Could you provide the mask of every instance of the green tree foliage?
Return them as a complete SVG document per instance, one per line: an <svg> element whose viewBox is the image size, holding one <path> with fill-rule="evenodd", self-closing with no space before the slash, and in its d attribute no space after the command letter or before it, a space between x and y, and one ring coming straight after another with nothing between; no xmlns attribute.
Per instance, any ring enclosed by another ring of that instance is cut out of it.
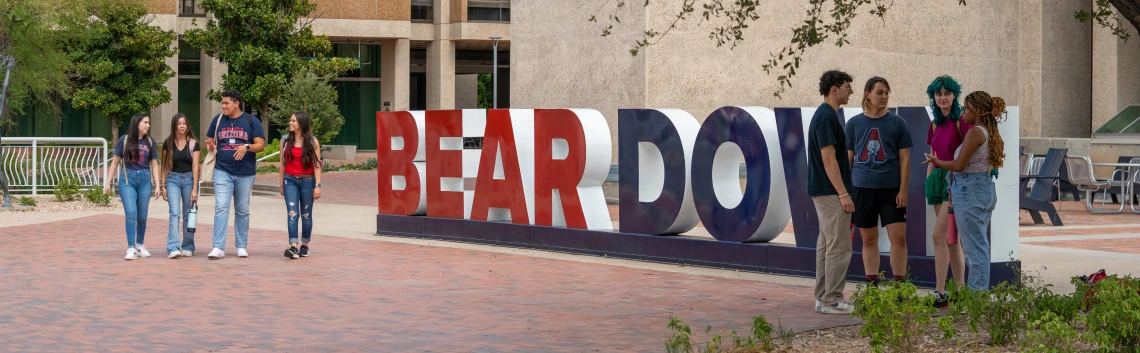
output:
<svg viewBox="0 0 1140 353"><path fill-rule="evenodd" d="M85 40L71 47L71 53L76 71L80 75L72 102L76 108L98 108L110 119L113 141L118 140L118 125L124 122L134 114L148 112L151 108L170 101L172 96L164 84L176 74L164 61L177 53L173 45L176 36L173 31L165 31L148 23L147 10L139 0L100 0L91 7L91 17L88 23Z"/></svg>
<svg viewBox="0 0 1140 353"><path fill-rule="evenodd" d="M487 109L492 108L493 102L493 80L492 74L478 74L477 79L477 100L478 108Z"/></svg>
<svg viewBox="0 0 1140 353"><path fill-rule="evenodd" d="M301 67L300 71L294 74L290 83L281 89L280 94L270 102L269 116L274 123L287 128L280 133L283 135L288 133L287 127L292 114L297 111L303 111L309 114L311 121L311 129L314 136L323 143L329 142L336 137L344 122L344 118L341 114L336 103L338 98L336 90L330 83L333 77L320 75L310 67Z"/></svg>
<svg viewBox="0 0 1140 353"><path fill-rule="evenodd" d="M73 66L66 50L68 44L76 42L76 36L82 32L78 22L86 12L79 1L29 0L1 0L0 5L0 55L14 57L16 65L9 82L5 112L0 112L0 131L10 130L16 126L12 116L24 113L26 108L37 105L58 111L59 98L70 96L72 87L68 74ZM0 68L0 80L3 80L4 68Z"/></svg>
<svg viewBox="0 0 1140 353"><path fill-rule="evenodd" d="M307 66L320 76L335 76L358 67L359 63L356 59L323 57L333 48L326 35L316 36L310 26L314 18L310 17L317 5L307 0L200 0L200 7L212 15L204 27L188 30L184 37L192 46L203 49L208 55L229 66L229 73L223 75L223 89L240 90L247 105L258 108L265 124L264 116L272 116L269 104L289 82L290 76ZM220 90L209 90L208 95L211 99L220 100Z"/></svg>

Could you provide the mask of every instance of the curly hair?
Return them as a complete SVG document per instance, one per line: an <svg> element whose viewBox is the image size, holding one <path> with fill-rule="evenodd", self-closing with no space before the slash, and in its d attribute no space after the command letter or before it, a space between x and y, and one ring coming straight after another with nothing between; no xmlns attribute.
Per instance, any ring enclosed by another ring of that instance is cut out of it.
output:
<svg viewBox="0 0 1140 353"><path fill-rule="evenodd" d="M992 97L987 93L983 91L976 91L966 96L966 101L973 109L978 118L977 124L985 128L991 137L986 140L990 149L989 162L992 168L997 169L1003 166L1005 157L1004 148L1004 143L998 129L998 123L1004 120L1006 112L1006 104L1003 98L997 97Z"/></svg>
<svg viewBox="0 0 1140 353"><path fill-rule="evenodd" d="M826 98L829 94L832 87L841 87L844 83L853 82L853 77L844 72L836 70L829 70L821 76L819 84L819 93Z"/></svg>
<svg viewBox="0 0 1140 353"><path fill-rule="evenodd" d="M963 109L959 102L962 93L960 84L950 76L944 75L936 78L927 88L926 92L930 101L930 105L934 114L934 124L941 127L945 122L945 117L942 116L940 108L937 105L934 95L943 88L954 94L954 98L949 116L950 121L956 122L960 119Z"/></svg>

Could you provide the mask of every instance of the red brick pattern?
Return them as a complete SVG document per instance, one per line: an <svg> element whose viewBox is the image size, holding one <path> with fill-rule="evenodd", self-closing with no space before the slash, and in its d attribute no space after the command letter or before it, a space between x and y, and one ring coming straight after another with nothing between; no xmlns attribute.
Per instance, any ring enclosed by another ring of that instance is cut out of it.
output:
<svg viewBox="0 0 1140 353"><path fill-rule="evenodd" d="M170 261L163 257L166 221L151 220L147 244L155 257L125 262L122 218L106 215L47 224L1 228L6 235L22 235L18 249L0 258L4 279L0 284L0 351L96 351L157 352L254 351L515 352L519 351L570 352L592 351L661 352L669 316L680 316L697 330L707 325L746 332L752 316L765 315L798 331L858 323L851 317L813 313L812 288L448 248L314 235L313 257L290 261L282 256L285 234L255 229L250 233L250 258L237 259L232 248L224 260L206 260L210 235L198 235L199 255Z"/></svg>

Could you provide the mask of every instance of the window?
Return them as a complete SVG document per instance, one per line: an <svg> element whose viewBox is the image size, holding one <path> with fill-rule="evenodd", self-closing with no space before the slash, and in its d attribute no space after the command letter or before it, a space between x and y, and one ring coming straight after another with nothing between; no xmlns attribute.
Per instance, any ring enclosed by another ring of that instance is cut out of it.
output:
<svg viewBox="0 0 1140 353"><path fill-rule="evenodd" d="M201 75L201 51L191 45L187 42L180 39L179 42L178 65L178 72L179 76L186 76Z"/></svg>
<svg viewBox="0 0 1140 353"><path fill-rule="evenodd" d="M1140 134L1140 105L1131 105L1124 109L1098 129L1096 131L1096 135L1100 135L1135 134Z"/></svg>
<svg viewBox="0 0 1140 353"><path fill-rule="evenodd" d="M431 23L433 20L433 7L432 0L413 0L411 3L411 18L412 22L424 22Z"/></svg>
<svg viewBox="0 0 1140 353"><path fill-rule="evenodd" d="M510 1L506 0L472 0L468 1L467 16L469 22L510 22Z"/></svg>
<svg viewBox="0 0 1140 353"><path fill-rule="evenodd" d="M180 16L189 17L205 17L205 11L201 9L196 0L180 0L179 14Z"/></svg>

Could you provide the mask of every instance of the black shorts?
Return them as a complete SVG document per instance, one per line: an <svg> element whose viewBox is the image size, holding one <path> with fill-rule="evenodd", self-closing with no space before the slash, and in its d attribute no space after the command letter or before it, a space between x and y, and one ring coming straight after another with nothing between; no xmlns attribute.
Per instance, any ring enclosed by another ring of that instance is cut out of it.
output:
<svg viewBox="0 0 1140 353"><path fill-rule="evenodd" d="M906 222L906 208L898 208L896 198L899 192L899 188L867 188L855 187L851 194L855 209L851 219L857 228L877 228L880 224L884 226L895 223Z"/></svg>

